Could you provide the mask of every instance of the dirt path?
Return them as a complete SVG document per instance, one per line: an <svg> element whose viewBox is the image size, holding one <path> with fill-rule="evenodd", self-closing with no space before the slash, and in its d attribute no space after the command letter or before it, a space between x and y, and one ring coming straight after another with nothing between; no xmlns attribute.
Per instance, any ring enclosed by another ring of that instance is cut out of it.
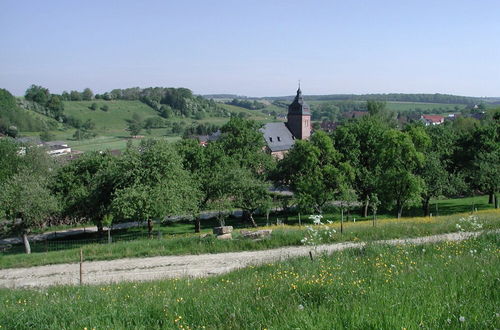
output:
<svg viewBox="0 0 500 330"><path fill-rule="evenodd" d="M146 281L167 278L192 277L201 277L225 273L248 266L278 261L293 257L310 255L311 247L302 246L298 247L288 247L269 250L212 254L175 256L166 256L143 258L133 258L105 261L83 262L83 284L89 284L112 283L126 281ZM45 287L55 285L75 285L79 283L79 264L75 263L0 270L0 287L13 288ZM392 245L407 244L420 244L444 241L457 241L477 236L481 232L466 232L464 233L453 233L409 239L399 239L378 241L375 243ZM316 253L331 253L349 248L360 248L367 244L362 242L358 243L347 242L328 245L321 245L316 248Z"/></svg>

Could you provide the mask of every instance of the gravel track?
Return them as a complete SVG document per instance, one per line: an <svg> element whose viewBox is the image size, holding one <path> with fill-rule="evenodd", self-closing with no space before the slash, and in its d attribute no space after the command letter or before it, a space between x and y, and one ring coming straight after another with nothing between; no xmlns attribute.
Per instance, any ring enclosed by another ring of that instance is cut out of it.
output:
<svg viewBox="0 0 500 330"><path fill-rule="evenodd" d="M305 246L287 247L267 250L194 255L149 257L145 258L131 258L103 261L83 262L83 284L115 283L125 281L146 281L169 278L196 277L202 277L226 273L231 271L249 266L278 261L290 258L309 255L312 247ZM0 287L11 288L23 288L46 287L56 285L79 285L79 263L71 263L22 268L4 269L0 270ZM446 241L458 241L477 236L482 232L461 232L407 239L397 239L376 241L371 243L392 245L409 244L422 244ZM317 246L313 254L330 253L350 248L361 248L367 244L364 242L345 242L341 243Z"/></svg>

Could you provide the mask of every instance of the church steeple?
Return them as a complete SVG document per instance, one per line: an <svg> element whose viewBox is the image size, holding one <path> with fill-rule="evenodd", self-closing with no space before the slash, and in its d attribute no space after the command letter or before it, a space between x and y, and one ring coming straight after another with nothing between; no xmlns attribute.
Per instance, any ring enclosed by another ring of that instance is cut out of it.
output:
<svg viewBox="0 0 500 330"><path fill-rule="evenodd" d="M293 136L297 139L305 139L309 138L311 130L311 124L310 122L311 114L309 106L304 102L300 85L300 80L297 93L293 101L288 108L287 125Z"/></svg>

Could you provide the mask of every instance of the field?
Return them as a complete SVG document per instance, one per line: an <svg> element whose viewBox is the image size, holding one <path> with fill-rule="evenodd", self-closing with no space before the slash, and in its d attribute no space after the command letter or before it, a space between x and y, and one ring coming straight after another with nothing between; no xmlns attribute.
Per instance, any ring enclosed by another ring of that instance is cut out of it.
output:
<svg viewBox="0 0 500 330"><path fill-rule="evenodd" d="M423 111L427 113L438 114L456 113L461 111L466 105L460 104L452 104L434 103L412 102L396 102L390 101L386 103L387 109L392 110L403 113L408 111L415 110ZM327 104L336 103L336 101L311 101L310 103L312 107L322 104ZM365 103L365 101L353 101L353 102L361 104Z"/></svg>
<svg viewBox="0 0 500 330"><path fill-rule="evenodd" d="M431 245L389 246L370 245L361 250L348 250L314 259L300 258L278 263L248 268L212 278L168 280L143 283L124 283L101 286L57 287L41 290L0 290L0 327L8 329L37 328L64 328L95 329L101 328L178 329L337 329L345 328L364 329L487 329L500 328L498 279L500 275L500 239L496 233L460 242L448 242Z"/></svg>
<svg viewBox="0 0 500 330"><path fill-rule="evenodd" d="M92 101L64 101L66 115L79 119L83 122L90 119L96 124L95 133L98 135L94 138L78 141L73 138L75 128L64 128L60 125L60 129L51 131L54 136L54 140L58 140L67 141L70 147L78 151L120 150L124 150L129 140L130 134L127 130L127 120L131 119L134 113L138 114L143 120L154 117L159 117L158 113L145 104L139 101L131 101L119 100L111 101L96 100ZM262 122L272 121L270 117L257 110L249 110L234 106L222 104L221 106L233 114L245 113L246 118ZM221 126L229 120L229 117L208 117L198 120L182 118L173 118L168 120L172 123L177 122L184 122L187 126L205 123L214 124ZM149 131L143 130L140 134L146 137L151 137L165 139L171 141L179 140L180 136L168 134L166 128L157 128ZM22 132L22 135L39 137L40 132ZM90 107L95 102L98 106L98 110L91 110ZM105 105L109 107L109 111L102 111L101 107ZM139 144L139 139L131 140L133 144ZM48 118L41 115L34 113L35 116Z"/></svg>

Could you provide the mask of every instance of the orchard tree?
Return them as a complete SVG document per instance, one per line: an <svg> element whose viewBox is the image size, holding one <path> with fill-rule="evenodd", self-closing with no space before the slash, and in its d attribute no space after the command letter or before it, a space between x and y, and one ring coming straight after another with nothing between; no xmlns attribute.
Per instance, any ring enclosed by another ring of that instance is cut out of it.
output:
<svg viewBox="0 0 500 330"><path fill-rule="evenodd" d="M379 192L379 179L382 173L381 162L381 157L384 146L382 142L384 134L389 128L386 122L377 117L365 116L359 120L349 123L338 128L333 135L333 139L335 147L339 152L343 162L347 162L351 165L355 172L355 177L353 185L357 195L363 203L362 214L364 217L368 217L369 195Z"/></svg>
<svg viewBox="0 0 500 330"><path fill-rule="evenodd" d="M200 192L198 204L200 211L211 209L219 210L221 214L232 206L231 187L229 183L233 180L232 169L238 166L231 158L226 155L220 145L216 143L211 143L205 147L201 147L197 141L193 139L184 139L177 144L177 149L182 157L184 168L190 171L194 180L198 183ZM199 232L201 227L200 216L195 216L195 232Z"/></svg>
<svg viewBox="0 0 500 330"><path fill-rule="evenodd" d="M381 158L382 167L383 171L381 177L380 185L383 191L383 197L388 207L395 206L397 213L398 219L400 218L404 207L415 203L420 200L420 195L424 188L424 181L415 173L423 166L424 156L422 153L417 151L409 134L392 129L385 132L382 142L384 146L382 150Z"/></svg>
<svg viewBox="0 0 500 330"><path fill-rule="evenodd" d="M27 254L31 253L31 249L28 238L29 232L33 229L42 227L47 217L58 210L58 206L57 201L47 188L47 178L29 173L20 173L15 174L12 178L0 185L0 207L9 223L8 224L10 231L21 235L25 248Z"/></svg>
<svg viewBox="0 0 500 330"><path fill-rule="evenodd" d="M251 223L252 227L258 227L253 217L257 210L261 210L265 211L270 208L272 201L268 189L268 184L256 176L248 168L233 168L231 172L231 181L227 183L231 188L231 196L233 200L234 206L243 210L243 218Z"/></svg>
<svg viewBox="0 0 500 330"><path fill-rule="evenodd" d="M299 206L303 209L312 209L316 212L321 213L325 205L330 202L341 196L346 187L350 187L351 183L354 178L354 172L351 166L346 162L341 162L339 153L334 149L332 141L324 132L319 131L314 134L309 141L302 140L296 141L295 145L285 156L283 160L279 162L274 178L278 185L289 186L296 194Z"/></svg>

